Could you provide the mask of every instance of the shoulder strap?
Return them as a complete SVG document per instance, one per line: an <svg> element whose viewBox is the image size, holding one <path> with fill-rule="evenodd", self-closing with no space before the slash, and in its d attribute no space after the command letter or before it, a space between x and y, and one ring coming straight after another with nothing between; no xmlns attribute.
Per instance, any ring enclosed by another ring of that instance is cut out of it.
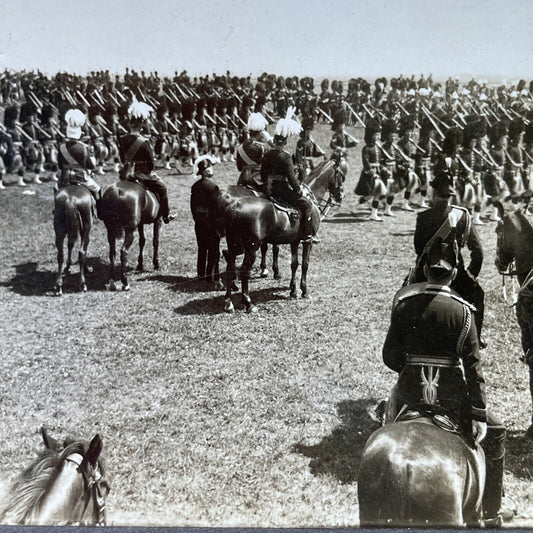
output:
<svg viewBox="0 0 533 533"><path fill-rule="evenodd" d="M60 149L59 149L62 155L70 166L75 166L80 167L83 165L75 159L69 151L66 144L64 143L60 145Z"/></svg>
<svg viewBox="0 0 533 533"><path fill-rule="evenodd" d="M447 217L440 227L426 244L423 250L423 254L428 254L431 247L436 239L440 237L443 241L457 225L459 221L463 216L465 212L463 209L455 206L452 206L450 211ZM467 221L467 230L469 233L469 224Z"/></svg>
<svg viewBox="0 0 533 533"><path fill-rule="evenodd" d="M255 166L259 164L251 159L245 151L244 148L243 144L241 144L237 147L237 151L240 156L243 160L246 165L251 166Z"/></svg>
<svg viewBox="0 0 533 533"><path fill-rule="evenodd" d="M146 140L143 136L138 136L125 154L124 163L130 163L140 148L144 143Z"/></svg>

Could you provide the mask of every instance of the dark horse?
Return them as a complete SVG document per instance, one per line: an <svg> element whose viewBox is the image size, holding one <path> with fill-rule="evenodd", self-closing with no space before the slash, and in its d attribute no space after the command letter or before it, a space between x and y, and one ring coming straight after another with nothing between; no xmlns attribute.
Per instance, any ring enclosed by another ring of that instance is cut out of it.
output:
<svg viewBox="0 0 533 533"><path fill-rule="evenodd" d="M68 236L68 252L65 273L69 273L72 262L72 250L79 237L80 241L79 259L80 277L79 287L81 291L86 291L87 287L85 277L86 257L92 223L92 196L89 190L82 185L69 185L59 190L55 196L54 215L55 242L57 251L58 270L55 285L55 290L58 295L62 295L64 254L64 239Z"/></svg>
<svg viewBox="0 0 533 533"><path fill-rule="evenodd" d="M481 508L485 477L484 453L480 447L476 450L470 447L460 435L440 429L428 418L417 418L412 420L391 423L375 431L366 443L361 460L358 482L358 492L360 523L361 527L460 527L478 525L481 518Z"/></svg>
<svg viewBox="0 0 533 533"><path fill-rule="evenodd" d="M300 217L287 210L278 209L268 198L241 194L242 188L237 188L238 194L231 190L221 190L213 196L210 208L213 219L213 223L220 235L225 234L228 250L226 256L227 261L225 311L233 313L234 307L231 298L231 290L235 277L235 260L237 255L245 254L240 271L242 290L242 297L248 313L256 310L249 295L249 277L258 251L264 244L291 244L291 266L290 297L296 297L296 273L299 265L298 258L299 244L303 237L300 224ZM304 182L304 189L314 201L313 216L313 225L317 231L322 217L314 195L315 190L320 193L326 189L335 200L340 203L342 196L342 179L338 179L334 163L328 162L317 167ZM302 298L307 296L306 277L312 243L303 242L301 286ZM279 275L277 264L277 254L274 258L274 273ZM305 185L306 181L310 183L309 187Z"/></svg>
<svg viewBox="0 0 533 533"><path fill-rule="evenodd" d="M105 525L105 501L110 488L105 478L105 468L101 457L102 441L99 435L95 436L90 443L69 439L61 444L51 437L42 429L43 440L46 448L39 456L15 481L0 516L0 523L26 525L54 525L77 524L90 526L97 525Z"/></svg>
<svg viewBox="0 0 533 533"><path fill-rule="evenodd" d="M527 206L505 214L502 204L497 201L496 205L501 219L496 229L497 239L495 264L502 275L516 275L520 288L516 302L516 315L521 331L521 341L524 354L524 360L529 367L529 373L530 393L533 399L533 251L533 227L525 214ZM526 432L526 436L533 438L533 423ZM506 270L514 261L514 266L510 272Z"/></svg>
<svg viewBox="0 0 533 533"><path fill-rule="evenodd" d="M139 253L137 270L143 271L143 251L146 240L144 233L144 224L154 224L153 235L153 265L155 269L159 269L158 253L159 249L159 236L161 224L161 218L159 214L160 206L155 194L145 188L137 182L120 180L107 188L102 197L99 208L99 216L106 224L109 245L110 279L108 289L116 290L115 278L116 239L124 238L120 256L121 264L120 272L123 289L128 291L130 287L126 273L128 252L134 240L134 232L138 229L139 237Z"/></svg>

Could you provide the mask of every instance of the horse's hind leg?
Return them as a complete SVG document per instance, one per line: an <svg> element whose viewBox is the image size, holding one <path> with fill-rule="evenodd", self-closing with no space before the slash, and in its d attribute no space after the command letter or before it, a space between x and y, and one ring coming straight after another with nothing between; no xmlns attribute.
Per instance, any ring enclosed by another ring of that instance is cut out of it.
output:
<svg viewBox="0 0 533 533"><path fill-rule="evenodd" d="M242 289L242 297L248 313L252 313L257 311L257 307L253 305L249 293L249 282L251 270L255 261L256 257L256 248L249 248L245 253L244 259L240 270Z"/></svg>
<svg viewBox="0 0 533 533"><path fill-rule="evenodd" d="M61 234L56 236L56 243L57 253L58 269L54 288L57 295L62 295L63 276L64 252L63 248L65 235Z"/></svg>
<svg viewBox="0 0 533 533"><path fill-rule="evenodd" d="M278 280L281 279L281 275L279 271L279 267L278 263L279 257L279 245L277 244L273 244L272 246L273 258L273 271L274 279Z"/></svg>
<svg viewBox="0 0 533 533"><path fill-rule="evenodd" d="M139 254L138 258L137 271L141 272L144 270L143 263L143 252L146 240L144 232L144 225L140 224L138 228L139 238Z"/></svg>
<svg viewBox="0 0 533 533"><path fill-rule="evenodd" d="M155 270L159 270L160 266L159 259L159 245L160 231L162 223L161 216L154 222L153 233L153 266Z"/></svg>
<svg viewBox="0 0 533 533"><path fill-rule="evenodd" d="M130 287L127 276L127 259L129 250L134 240L134 231L130 229L126 229L124 239L123 245L121 251L121 279L123 286L123 291L129 291Z"/></svg>
<svg viewBox="0 0 533 533"><path fill-rule="evenodd" d="M312 243L303 243L302 260L302 266L301 281L300 286L302 294L302 298L307 298L307 285L306 281L309 264L310 253L312 247Z"/></svg>
<svg viewBox="0 0 533 533"><path fill-rule="evenodd" d="M268 249L268 243L264 241L261 245L261 253L260 274L260 278L264 278L268 276L268 270L266 264L266 256Z"/></svg>
<svg viewBox="0 0 533 533"><path fill-rule="evenodd" d="M207 255L207 273L208 278L214 282L214 290L223 290L224 288L222 281L220 278L219 268L220 250L220 239L215 236L211 240Z"/></svg>
<svg viewBox="0 0 533 533"><path fill-rule="evenodd" d="M76 239L76 238L69 235L68 234L67 253L67 261L66 266L65 273L70 273L70 269L72 264L72 255L73 249Z"/></svg>
<svg viewBox="0 0 533 533"><path fill-rule="evenodd" d="M291 270L290 293L290 298L297 298L296 285L296 274L299 264L298 259L299 241L291 244Z"/></svg>
<svg viewBox="0 0 533 533"><path fill-rule="evenodd" d="M79 254L80 281L80 291L85 292L87 291L87 286L85 277L86 267L87 252L89 241L89 231L85 230L83 235L82 235Z"/></svg>
<svg viewBox="0 0 533 533"><path fill-rule="evenodd" d="M116 290L115 279L115 271L116 249L116 238L115 231L113 227L108 227L107 229L108 233L109 253L110 268L109 275L110 276L109 283L107 287L108 289L113 291Z"/></svg>
<svg viewBox="0 0 533 533"><path fill-rule="evenodd" d="M234 252L231 252L232 248L228 242L228 249L225 254L225 258L227 263L226 274L226 285L225 304L224 311L230 313L234 312L235 310L234 306L231 299L232 286L235 282L235 260L236 256Z"/></svg>

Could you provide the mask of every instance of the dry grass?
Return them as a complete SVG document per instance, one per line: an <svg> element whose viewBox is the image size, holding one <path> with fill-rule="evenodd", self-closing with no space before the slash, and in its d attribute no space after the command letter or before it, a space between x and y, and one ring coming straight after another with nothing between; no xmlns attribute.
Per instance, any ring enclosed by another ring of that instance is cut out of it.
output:
<svg viewBox="0 0 533 533"><path fill-rule="evenodd" d="M386 394L396 377L382 365L380 351L387 330L392 297L414 259L412 243L415 215L397 211L397 219L378 224L362 221L367 211L358 207L352 192L360 169L359 150L351 156L344 206L321 227L322 243L313 249L308 279L310 299L289 300L290 252L284 246L280 259L284 280L253 278L252 297L260 313L247 316L238 298L235 315L223 314L223 293L207 292L203 283L194 280L196 243L188 204L192 175L163 174L179 218L162 230L162 270L132 273L132 291L112 293L103 290L107 275L107 241L101 221L93 228L89 254L88 294L76 293L76 276L67 278L64 297L54 297L51 292L56 264L51 212L53 202L52 185L30 186L37 194L26 196L16 186L0 192L2 209L0 263L1 335L0 480L5 487L32 458L39 443L38 430L43 423L56 435L71 433L89 438L98 431L103 436L113 488L108 500L110 525L341 527L358 525L357 472L362 446L375 427L366 410ZM480 277L487 293L486 336L490 346L484 355L490 405L510 428L505 481L508 495L518 504L519 516L515 524L533 524L533 512L528 497L533 470L532 445L519 438L532 417L526 367L519 362L519 332L512 310L503 306L499 279L493 263L495 239L493 224L481 228L487 258ZM223 183L234 183L237 174L232 162L216 166L215 179ZM323 148L328 145L332 132L319 125L316 135ZM112 183L117 175L107 174L101 182ZM145 265L150 266L151 251L148 245ZM129 264L136 265L136 245Z"/></svg>

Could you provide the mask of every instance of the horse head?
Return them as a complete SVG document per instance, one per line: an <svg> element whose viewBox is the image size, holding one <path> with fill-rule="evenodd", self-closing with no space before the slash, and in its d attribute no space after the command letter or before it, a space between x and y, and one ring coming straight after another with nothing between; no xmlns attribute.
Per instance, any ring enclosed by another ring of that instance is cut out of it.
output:
<svg viewBox="0 0 533 533"><path fill-rule="evenodd" d="M105 501L111 487L105 477L105 467L101 454L103 445L101 437L97 434L89 444L78 440L68 439L62 444L48 435L44 427L41 434L46 448L29 468L23 472L14 485L8 503L1 516L3 522L18 524L49 525L77 524L84 525L106 525Z"/></svg>

